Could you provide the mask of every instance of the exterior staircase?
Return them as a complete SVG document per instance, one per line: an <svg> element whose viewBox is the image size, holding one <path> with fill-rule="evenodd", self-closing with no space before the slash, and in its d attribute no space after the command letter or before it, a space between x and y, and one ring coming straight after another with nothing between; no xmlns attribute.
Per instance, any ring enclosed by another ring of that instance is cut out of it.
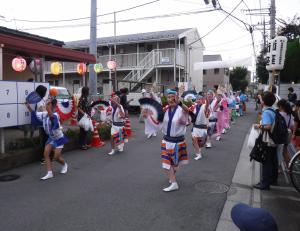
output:
<svg viewBox="0 0 300 231"><path fill-rule="evenodd" d="M147 78L147 77L155 68L155 67L159 62L160 51L158 50L153 50L143 58L132 71L125 76L123 80L136 82L136 83L133 83L132 86L132 91L136 91L139 86L139 83L137 83L138 82L142 82L143 80Z"/></svg>

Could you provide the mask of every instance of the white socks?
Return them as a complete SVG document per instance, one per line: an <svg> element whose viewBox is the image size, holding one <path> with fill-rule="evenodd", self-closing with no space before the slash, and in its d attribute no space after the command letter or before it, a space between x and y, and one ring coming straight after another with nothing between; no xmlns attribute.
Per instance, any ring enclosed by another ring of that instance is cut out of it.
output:
<svg viewBox="0 0 300 231"><path fill-rule="evenodd" d="M68 170L68 165L65 161L65 164L62 168L60 172L62 174L66 174Z"/></svg>
<svg viewBox="0 0 300 231"><path fill-rule="evenodd" d="M213 145L209 142L206 143L206 148L211 148L212 146Z"/></svg>
<svg viewBox="0 0 300 231"><path fill-rule="evenodd" d="M118 150L119 152L123 152L124 147L124 143L120 143L122 144L118 145Z"/></svg>
<svg viewBox="0 0 300 231"><path fill-rule="evenodd" d="M200 153L196 154L196 157L193 159L198 160L202 158L202 154Z"/></svg>
<svg viewBox="0 0 300 231"><path fill-rule="evenodd" d="M115 150L113 149L112 148L111 152L108 153L108 155L114 155L115 154Z"/></svg>
<svg viewBox="0 0 300 231"><path fill-rule="evenodd" d="M43 177L39 179L44 180L46 180L54 177L53 174L53 172L52 171L48 171L46 175Z"/></svg>
<svg viewBox="0 0 300 231"><path fill-rule="evenodd" d="M179 187L177 183L178 182L172 182L169 187L163 189L164 192L169 192L174 191L179 189Z"/></svg>

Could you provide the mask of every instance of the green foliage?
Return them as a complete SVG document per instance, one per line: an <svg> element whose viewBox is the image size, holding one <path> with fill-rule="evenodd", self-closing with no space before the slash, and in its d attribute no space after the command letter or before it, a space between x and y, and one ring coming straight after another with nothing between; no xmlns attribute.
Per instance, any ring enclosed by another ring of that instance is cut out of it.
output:
<svg viewBox="0 0 300 231"><path fill-rule="evenodd" d="M294 83L300 82L300 70L299 66L300 62L300 45L298 40L294 40L296 41L292 41L288 42L287 47L286 58L284 68L281 72L280 74L280 78L281 82L289 83L290 82L296 82Z"/></svg>
<svg viewBox="0 0 300 231"><path fill-rule="evenodd" d="M299 40L300 32L300 16L299 18L296 14L292 19L287 22L281 19L279 20L282 25L280 26L278 35L284 36L288 38L288 41L293 41L298 38Z"/></svg>
<svg viewBox="0 0 300 231"><path fill-rule="evenodd" d="M68 130L64 131L65 136L68 137L69 141L70 140L78 139L79 135L79 131L78 129L74 130L76 129L66 129Z"/></svg>
<svg viewBox="0 0 300 231"><path fill-rule="evenodd" d="M166 96L162 96L161 98L162 106L164 107L168 104L167 101L167 97Z"/></svg>
<svg viewBox="0 0 300 231"><path fill-rule="evenodd" d="M183 101L183 102L187 107L191 107L193 104L193 102L189 100L190 101Z"/></svg>
<svg viewBox="0 0 300 231"><path fill-rule="evenodd" d="M248 85L248 80L247 82L246 77L248 73L248 71L246 67L235 67L230 73L230 84L231 84L234 91L240 90L244 92Z"/></svg>
<svg viewBox="0 0 300 231"><path fill-rule="evenodd" d="M98 125L97 129L98 127L98 132L100 137L105 140L106 140L110 139L111 135L111 125L104 123L100 125Z"/></svg>
<svg viewBox="0 0 300 231"><path fill-rule="evenodd" d="M257 58L256 69L256 74L257 80L258 82L263 84L267 84L269 76L269 74L267 70L266 69L266 61L264 57L265 53L263 50L262 50L260 54Z"/></svg>

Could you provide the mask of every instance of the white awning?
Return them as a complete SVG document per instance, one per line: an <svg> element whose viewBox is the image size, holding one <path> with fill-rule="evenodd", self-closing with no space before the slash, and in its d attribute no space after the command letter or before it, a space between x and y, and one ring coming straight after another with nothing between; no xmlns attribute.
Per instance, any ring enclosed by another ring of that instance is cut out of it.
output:
<svg viewBox="0 0 300 231"><path fill-rule="evenodd" d="M223 68L227 68L241 66L246 66L244 67L252 66L252 58L250 57L246 57L248 58L233 59L229 60L217 61L199 62L195 63L194 66L194 70L206 69Z"/></svg>

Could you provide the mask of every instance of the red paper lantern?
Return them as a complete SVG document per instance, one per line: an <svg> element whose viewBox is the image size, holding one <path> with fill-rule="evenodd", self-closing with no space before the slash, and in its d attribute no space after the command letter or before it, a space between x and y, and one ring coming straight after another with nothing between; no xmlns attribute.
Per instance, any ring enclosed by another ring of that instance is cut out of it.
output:
<svg viewBox="0 0 300 231"><path fill-rule="evenodd" d="M20 56L17 57L12 60L12 67L15 71L20 72L24 71L26 68L27 64L25 59Z"/></svg>
<svg viewBox="0 0 300 231"><path fill-rule="evenodd" d="M107 62L107 66L109 70L115 70L117 65L118 64L114 61L112 60Z"/></svg>
<svg viewBox="0 0 300 231"><path fill-rule="evenodd" d="M58 90L55 88L50 88L49 92L51 96L56 97L58 94Z"/></svg>
<svg viewBox="0 0 300 231"><path fill-rule="evenodd" d="M85 63L79 63L77 66L77 70L78 74L82 75L86 73L87 69L87 68Z"/></svg>

